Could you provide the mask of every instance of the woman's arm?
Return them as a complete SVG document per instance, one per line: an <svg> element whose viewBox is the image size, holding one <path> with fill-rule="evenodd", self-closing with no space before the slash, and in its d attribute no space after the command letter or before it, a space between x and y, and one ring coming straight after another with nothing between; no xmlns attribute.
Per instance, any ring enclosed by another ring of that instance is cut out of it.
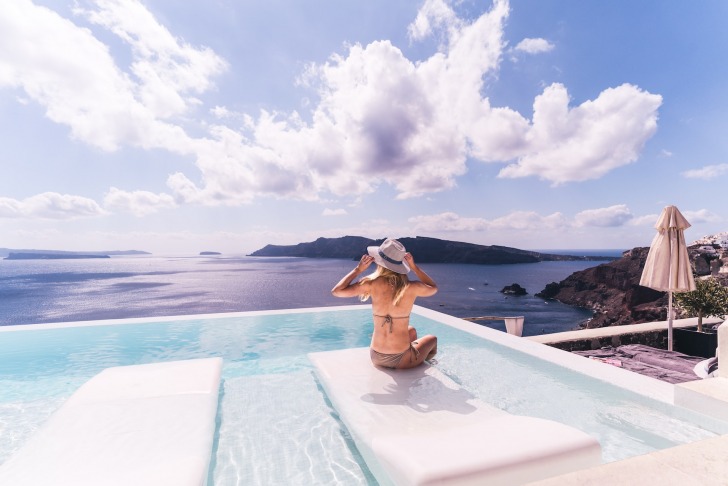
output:
<svg viewBox="0 0 728 486"><path fill-rule="evenodd" d="M338 297L352 297L360 295L368 291L367 281L360 285L360 283L352 284L352 281L369 267L374 260L373 258L367 254L362 256L359 262L355 268L341 279L331 290L332 295Z"/></svg>
<svg viewBox="0 0 728 486"><path fill-rule="evenodd" d="M404 258L412 271L413 271L420 281L421 285L416 286L418 291L416 295L425 297L433 295L439 290L434 280L415 264L414 259L411 253L406 253Z"/></svg>

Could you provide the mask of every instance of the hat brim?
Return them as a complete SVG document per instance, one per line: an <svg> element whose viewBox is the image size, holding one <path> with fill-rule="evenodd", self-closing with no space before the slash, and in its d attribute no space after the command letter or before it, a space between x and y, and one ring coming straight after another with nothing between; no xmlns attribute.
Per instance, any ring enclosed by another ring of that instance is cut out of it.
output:
<svg viewBox="0 0 728 486"><path fill-rule="evenodd" d="M379 246L371 246L367 247L367 251L370 256L374 258L375 263L386 268L400 274L406 274L410 272L410 268L404 260L399 264L388 261L382 258L379 252Z"/></svg>

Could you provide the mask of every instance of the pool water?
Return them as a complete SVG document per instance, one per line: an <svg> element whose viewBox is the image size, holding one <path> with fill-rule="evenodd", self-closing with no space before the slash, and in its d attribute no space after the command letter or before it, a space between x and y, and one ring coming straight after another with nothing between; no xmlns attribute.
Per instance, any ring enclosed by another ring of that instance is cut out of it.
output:
<svg viewBox="0 0 728 486"><path fill-rule="evenodd" d="M209 479L210 486L264 484L376 484L317 382L306 353L368 345L371 337L371 309L367 306L305 311L248 313L143 322L53 328L40 326L0 333L0 464L9 458L80 385L106 367L217 356L224 360L217 429ZM415 313L411 319L420 334L432 333L439 336L439 354L437 367L477 397L511 413L547 418L575 426L599 439L606 463L728 432L728 424L653 400L478 337Z"/></svg>

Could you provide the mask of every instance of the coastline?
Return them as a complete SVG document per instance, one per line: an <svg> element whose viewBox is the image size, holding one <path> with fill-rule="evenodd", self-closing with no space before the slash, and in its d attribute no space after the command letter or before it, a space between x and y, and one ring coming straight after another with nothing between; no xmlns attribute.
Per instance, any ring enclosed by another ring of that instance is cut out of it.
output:
<svg viewBox="0 0 728 486"><path fill-rule="evenodd" d="M49 260L72 259L95 259L112 258L108 255L102 254L81 254L49 253L21 253L11 252L3 259L8 260Z"/></svg>

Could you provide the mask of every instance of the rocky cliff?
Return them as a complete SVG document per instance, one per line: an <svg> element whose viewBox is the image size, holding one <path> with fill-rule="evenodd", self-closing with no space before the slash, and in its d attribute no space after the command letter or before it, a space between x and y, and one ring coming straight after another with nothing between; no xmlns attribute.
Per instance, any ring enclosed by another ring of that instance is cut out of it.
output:
<svg viewBox="0 0 728 486"><path fill-rule="evenodd" d="M600 260L611 259L607 257L590 257L548 254L501 246L488 246L419 236L414 238L399 238L400 242L413 254L418 263L457 263L490 264L534 263L543 261L570 260ZM319 238L313 242L285 246L279 245L269 245L250 254L250 256L279 256L321 258L359 259L367 247L381 244L384 239L374 240L357 236L347 236L339 238Z"/></svg>
<svg viewBox="0 0 728 486"><path fill-rule="evenodd" d="M581 326L591 328L667 320L667 293L640 286L639 282L649 249L645 247L638 247L624 253L620 259L574 273L559 283L548 284L545 289L536 295L543 298L556 300L566 304L586 308L594 311L594 316ZM700 252L697 246L691 246L689 252L694 274L701 276L710 274L710 261L722 258L720 253L710 256ZM728 284L728 274L720 274L719 279Z"/></svg>

